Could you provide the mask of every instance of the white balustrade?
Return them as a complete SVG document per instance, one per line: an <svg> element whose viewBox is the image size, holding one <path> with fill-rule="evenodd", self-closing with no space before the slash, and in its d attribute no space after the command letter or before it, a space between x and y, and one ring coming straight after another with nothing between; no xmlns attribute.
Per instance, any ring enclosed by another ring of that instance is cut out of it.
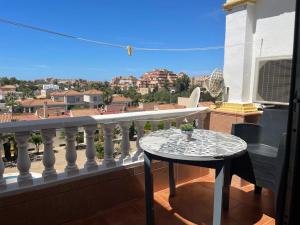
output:
<svg viewBox="0 0 300 225"><path fill-rule="evenodd" d="M104 158L101 165L100 170L117 166L125 165L128 163L136 163L143 160L143 151L139 144L139 140L144 134L144 129L146 121L150 121L151 125L153 131L158 129L158 121L164 121L164 129L169 129L174 118L178 129L186 117L191 121L196 120L197 128L203 128L204 121L209 110L207 107L200 108L191 108L171 110L137 112L118 114L90 116L58 119L52 119L33 121L23 121L11 123L0 123L0 134L10 133L14 133L18 151L17 166L19 173L17 178L18 184L16 188L21 187L24 185L33 184L32 176L30 172L31 162L28 153L28 140L32 131L40 131L42 136L44 145L43 162L44 168L42 174L43 178L34 184L41 184L49 180L64 179L65 176L58 176L55 167L55 157L53 147L53 143L57 129L65 128L66 151L65 154L66 161L65 174L68 176L83 175L87 172L98 171L98 165L95 158L96 154L94 142L95 132L97 128L97 124L102 124L102 128L104 135ZM83 170L79 169L76 163L77 158L77 154L75 146L78 128L84 129L85 133L86 153L85 151L86 159ZM122 128L121 157L117 164L114 158L113 130L117 123ZM136 144L137 150L131 158L130 151L129 128L133 120L137 131L137 137ZM12 190L5 187L8 185L3 177L5 172L5 165L1 157L0 160L0 195L2 190ZM0 155L3 154L3 146L0 142Z"/></svg>
<svg viewBox="0 0 300 225"><path fill-rule="evenodd" d="M75 148L76 136L78 131L77 127L67 127L69 128L65 128L66 144L66 151L65 158L66 156L67 165L65 168L65 172L69 175L73 175L77 173L78 173L78 167L76 163L77 157L76 146Z"/></svg>
<svg viewBox="0 0 300 225"><path fill-rule="evenodd" d="M56 131L55 129L44 129L40 131L43 139L44 147L43 160L44 170L42 174L45 180L47 180L52 179L57 177L57 175L56 171L54 167L55 161L55 157L53 147L53 139L55 135Z"/></svg>
<svg viewBox="0 0 300 225"><path fill-rule="evenodd" d="M30 136L30 132L29 131L25 131L23 132L19 132L15 133L15 139L17 143L18 152L17 159L17 167L19 171L19 174L17 178L19 185L26 185L32 183L32 176L30 172L31 162L29 157L27 148L28 144L28 140Z"/></svg>
<svg viewBox="0 0 300 225"><path fill-rule="evenodd" d="M87 160L84 166L88 171L97 169L98 167L98 166L95 159L96 152L94 143L95 133L97 126L95 125L84 126L85 132L85 142L87 146L86 147L86 154Z"/></svg>
<svg viewBox="0 0 300 225"><path fill-rule="evenodd" d="M112 139L113 135L112 132L115 126L115 124L113 123L111 124L104 124L104 155L103 166L108 167L112 167L116 165L116 163L113 156L114 151L113 138Z"/></svg>
<svg viewBox="0 0 300 225"><path fill-rule="evenodd" d="M132 122L127 122L129 121L123 122L123 121L119 123L119 124L122 130L122 134L121 149L121 156L120 161L122 164L126 164L131 162L131 157L129 153L130 149L129 131L129 129L132 124Z"/></svg>
<svg viewBox="0 0 300 225"><path fill-rule="evenodd" d="M5 186L6 183L4 178L3 177L4 172L5 168L4 163L2 159L2 157L3 151L2 153L3 147L3 143L1 139L0 141L0 187L3 186ZM1 134L0 137L1 138Z"/></svg>
<svg viewBox="0 0 300 225"><path fill-rule="evenodd" d="M137 121L136 120L135 125L137 132L137 137L136 144L137 150L134 155L133 157L133 161L135 161L143 159L143 151L139 144L139 140L144 136L144 129L146 122L147 121Z"/></svg>

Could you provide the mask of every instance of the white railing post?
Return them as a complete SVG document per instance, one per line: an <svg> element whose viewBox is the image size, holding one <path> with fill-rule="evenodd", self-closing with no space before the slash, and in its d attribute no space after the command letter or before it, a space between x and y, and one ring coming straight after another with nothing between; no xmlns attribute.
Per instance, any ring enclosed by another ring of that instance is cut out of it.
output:
<svg viewBox="0 0 300 225"><path fill-rule="evenodd" d="M76 135L78 131L77 127L67 127L69 128L65 128L66 142L66 151L65 158L66 156L67 166L65 167L65 171L68 175L72 175L78 173L79 171L78 167L76 163L77 158L77 154L75 145L76 141Z"/></svg>
<svg viewBox="0 0 300 225"><path fill-rule="evenodd" d="M119 124L122 130L122 134L121 149L121 155L120 162L123 164L130 163L131 161L131 157L129 153L130 149L129 131L129 129L132 124L132 122L128 121L123 121L119 123Z"/></svg>
<svg viewBox="0 0 300 225"><path fill-rule="evenodd" d="M95 159L96 152L94 143L95 133L97 126L95 125L84 126L85 132L85 142L87 146L86 147L86 156L87 160L84 166L88 171L93 170L98 168L98 166Z"/></svg>
<svg viewBox="0 0 300 225"><path fill-rule="evenodd" d="M151 123L151 131L155 131L158 130L158 121L153 121L149 122Z"/></svg>
<svg viewBox="0 0 300 225"><path fill-rule="evenodd" d="M113 129L115 126L115 124L104 124L104 155L103 166L108 167L112 167L116 165L116 163L113 156L114 150L112 134Z"/></svg>
<svg viewBox="0 0 300 225"><path fill-rule="evenodd" d="M164 129L166 130L171 128L171 120L166 120L164 124Z"/></svg>
<svg viewBox="0 0 300 225"><path fill-rule="evenodd" d="M15 133L15 137L17 144L18 151L17 160L17 167L19 171L19 174L17 178L19 185L23 185L32 183L32 176L29 170L30 170L31 162L29 157L27 148L28 144L28 140L30 135L30 132L26 131L24 132L19 132Z"/></svg>
<svg viewBox="0 0 300 225"><path fill-rule="evenodd" d="M55 136L56 130L54 129L44 129L40 131L43 139L44 146L43 159L44 170L42 174L42 175L45 180L49 179L53 178L52 179L57 177L57 175L56 171L54 167L55 161L55 157L53 147L53 139Z"/></svg>
<svg viewBox="0 0 300 225"><path fill-rule="evenodd" d="M6 184L5 179L3 177L4 172L5 168L4 163L2 159L2 155L3 145L2 139L0 139L0 187L5 186ZM0 133L0 138L2 138L1 134Z"/></svg>
<svg viewBox="0 0 300 225"><path fill-rule="evenodd" d="M183 123L184 119L185 118L176 118L176 128L179 129L181 124Z"/></svg>
<svg viewBox="0 0 300 225"><path fill-rule="evenodd" d="M200 129L204 129L204 120L206 119L207 115L207 113L200 113L198 114L197 123L197 128Z"/></svg>
<svg viewBox="0 0 300 225"><path fill-rule="evenodd" d="M133 157L133 161L142 160L143 158L143 150L140 146L139 143L140 137L141 139L144 135L144 129L146 122L147 121L137 121L135 122L137 133L137 138L136 142L137 150L134 155Z"/></svg>

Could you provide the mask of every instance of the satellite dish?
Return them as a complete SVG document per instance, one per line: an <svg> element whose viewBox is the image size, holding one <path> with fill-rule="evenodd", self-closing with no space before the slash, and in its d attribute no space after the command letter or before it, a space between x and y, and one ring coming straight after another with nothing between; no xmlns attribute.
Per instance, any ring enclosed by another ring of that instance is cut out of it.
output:
<svg viewBox="0 0 300 225"><path fill-rule="evenodd" d="M209 82L207 88L207 89L211 96L215 98L218 97L223 90L225 86L224 83L223 73L222 70L218 69L215 69L212 73L210 77L209 78Z"/></svg>
<svg viewBox="0 0 300 225"><path fill-rule="evenodd" d="M200 97L200 92L201 92L199 87L196 87L191 94L188 101L187 108L196 108L198 105Z"/></svg>

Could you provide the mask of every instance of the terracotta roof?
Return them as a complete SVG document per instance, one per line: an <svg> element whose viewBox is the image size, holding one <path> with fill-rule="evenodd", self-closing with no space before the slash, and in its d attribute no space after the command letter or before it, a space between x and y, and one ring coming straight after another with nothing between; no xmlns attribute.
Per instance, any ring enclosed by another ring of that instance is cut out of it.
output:
<svg viewBox="0 0 300 225"><path fill-rule="evenodd" d="M68 96L77 95L81 95L85 94L83 92L79 92L74 90L66 90L68 91L55 92L51 93L51 96Z"/></svg>
<svg viewBox="0 0 300 225"><path fill-rule="evenodd" d="M82 93L87 94L102 94L104 93L100 90L92 89L90 90L85 91Z"/></svg>
<svg viewBox="0 0 300 225"><path fill-rule="evenodd" d="M122 96L113 96L112 102L132 102L132 100L133 99L129 98Z"/></svg>
<svg viewBox="0 0 300 225"><path fill-rule="evenodd" d="M103 112L99 109L78 109L76 110L71 110L70 112L70 116L73 117L88 116L94 115L98 115L102 113Z"/></svg>
<svg viewBox="0 0 300 225"><path fill-rule="evenodd" d="M19 121L26 121L35 120L39 120L39 117L34 114L28 114L24 113L22 114L15 114L13 115L13 119ZM0 114L0 123L11 122L11 114Z"/></svg>
<svg viewBox="0 0 300 225"><path fill-rule="evenodd" d="M43 106L45 102L46 102L48 106L51 105L65 105L65 103L64 102L54 101L50 99L26 99L18 102L23 106L29 107L36 106Z"/></svg>

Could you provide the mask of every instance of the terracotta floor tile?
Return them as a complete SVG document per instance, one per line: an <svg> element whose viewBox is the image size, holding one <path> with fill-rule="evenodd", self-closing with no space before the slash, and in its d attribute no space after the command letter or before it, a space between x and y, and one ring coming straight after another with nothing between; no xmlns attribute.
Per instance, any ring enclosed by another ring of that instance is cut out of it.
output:
<svg viewBox="0 0 300 225"><path fill-rule="evenodd" d="M155 193L155 220L157 225L207 225L212 224L213 211L214 178L210 176L206 176L177 186L176 191L176 196L169 199L169 189L162 190ZM231 187L230 207L228 211L223 211L222 218L222 225L274 225L275 221L272 217L274 213L273 210L274 201L273 195L270 191L264 190L261 195L254 194L253 188L249 185L239 188ZM142 197L107 210L103 212L99 212L95 215L75 223L68 223L67 225L123 225L145 225L145 201Z"/></svg>

